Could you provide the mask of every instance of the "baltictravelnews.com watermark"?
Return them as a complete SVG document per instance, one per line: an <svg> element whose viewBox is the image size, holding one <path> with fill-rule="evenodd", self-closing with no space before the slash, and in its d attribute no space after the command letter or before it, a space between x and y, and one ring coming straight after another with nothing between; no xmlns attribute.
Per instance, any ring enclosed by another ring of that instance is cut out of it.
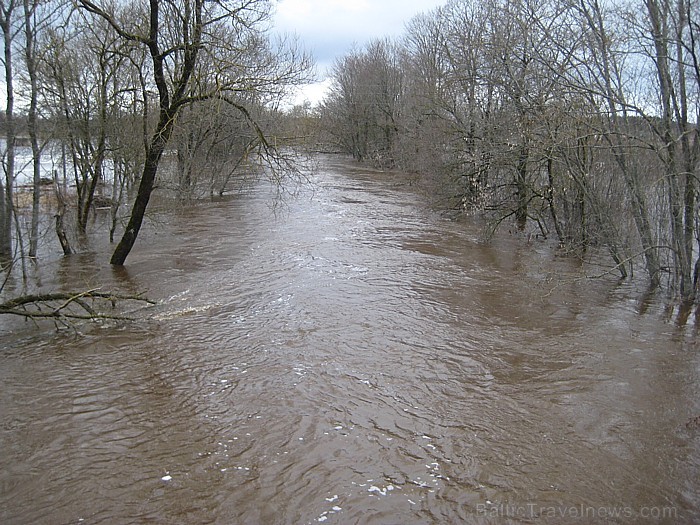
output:
<svg viewBox="0 0 700 525"><path fill-rule="evenodd" d="M654 520L665 519L677 519L677 511L676 507L652 506L633 507L629 506L597 506L581 504L582 505L559 506L530 503L518 505L510 504L495 504L488 502L484 504L477 504L476 509L478 515L486 517L499 518L518 518L523 519L544 518L576 520L600 520L633 518Z"/></svg>

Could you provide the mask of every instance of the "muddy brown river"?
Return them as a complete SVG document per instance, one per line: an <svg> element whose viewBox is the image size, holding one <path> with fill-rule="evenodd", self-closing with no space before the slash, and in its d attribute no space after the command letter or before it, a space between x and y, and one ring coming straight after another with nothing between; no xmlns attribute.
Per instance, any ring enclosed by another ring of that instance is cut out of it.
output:
<svg viewBox="0 0 700 525"><path fill-rule="evenodd" d="M431 211L402 175L380 172L324 157L309 189L273 210L270 189L263 183L241 197L163 215L144 233L122 272L108 268L109 248L44 264L35 276L44 289L96 287L146 292L160 304L133 312L139 322L86 325L62 331L13 319L0 319L0 522L4 524L315 524L700 523L700 426L691 422L700 412L700 349L695 321L677 323L678 312L613 277L586 280L582 275L603 272L556 253L551 244L501 233L485 244L482 227L470 220L450 221Z"/></svg>

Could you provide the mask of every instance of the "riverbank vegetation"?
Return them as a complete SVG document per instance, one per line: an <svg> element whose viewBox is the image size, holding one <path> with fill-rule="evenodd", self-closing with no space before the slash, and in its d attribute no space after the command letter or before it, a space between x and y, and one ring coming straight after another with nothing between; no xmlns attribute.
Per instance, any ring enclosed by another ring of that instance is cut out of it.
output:
<svg viewBox="0 0 700 525"><path fill-rule="evenodd" d="M319 114L335 144L358 160L422 174L434 198L446 208L479 213L489 217L493 229L505 224L528 235L557 239L562 248L577 253L600 246L609 253L614 271L625 279L641 266L653 288L662 285L684 301L696 300L700 272L698 214L698 182L700 151L697 123L700 112L700 4L686 0L579 0L487 0L460 0L413 19L401 41L377 40L335 61L332 88Z"/></svg>
<svg viewBox="0 0 700 525"><path fill-rule="evenodd" d="M478 214L488 219L491 233L504 226L529 238L555 239L562 251L579 256L593 249L609 253L611 270L624 279L643 272L652 289L662 288L688 305L696 301L700 282L700 233L698 183L700 168L700 6L688 0L487 0L455 0L411 20L401 40L374 40L335 61L330 92L318 107L285 108L283 102L292 89L311 80L312 59L291 39L274 40L268 30L272 4L263 0L234 0L131 3L2 0L0 23L5 43L4 64L7 89L0 208L0 258L7 262L37 256L41 189L50 192L56 222L51 225L65 254L71 253L98 207L109 214L113 265L123 265L134 244L153 192L180 202L223 195L238 184L266 173L283 187L285 178L302 179L304 146L351 155L358 161L413 174L436 206L455 214ZM15 196L20 138L30 152L32 203ZM50 159L53 178L41 177L41 160ZM22 114L17 116L16 86L20 86ZM19 220L20 200L26 205L28 220Z"/></svg>
<svg viewBox="0 0 700 525"><path fill-rule="evenodd" d="M199 0L134 2L2 0L0 27L3 33L6 106L4 115L3 176L0 181L0 258L4 263L36 257L39 243L42 187L54 186L55 231L65 255L72 253L71 233L84 236L96 208L107 208L111 215L110 240L117 241L110 263L123 265L136 240L154 190L179 200L225 193L233 180L266 174L281 183L284 178L303 177L299 153L289 148L290 142L276 132L280 106L294 86L311 80L313 64L310 57L293 38L275 38L269 30L273 4L266 0ZM24 177L21 183L32 197L29 228L18 210L26 199L17 195L20 172Z"/></svg>

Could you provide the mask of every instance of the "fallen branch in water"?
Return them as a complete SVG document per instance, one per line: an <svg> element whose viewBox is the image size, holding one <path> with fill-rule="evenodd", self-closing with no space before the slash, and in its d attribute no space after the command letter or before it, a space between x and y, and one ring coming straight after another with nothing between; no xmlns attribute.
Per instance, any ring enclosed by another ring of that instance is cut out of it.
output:
<svg viewBox="0 0 700 525"><path fill-rule="evenodd" d="M117 320L124 321L133 319L124 315L108 313L101 309L102 303L109 302L114 309L118 302L133 301L155 304L155 302L146 298L141 294L131 295L117 294L94 289L80 292L60 292L41 294L25 295L0 303L0 314L16 315L35 320L40 319L50 319L66 325L72 320Z"/></svg>

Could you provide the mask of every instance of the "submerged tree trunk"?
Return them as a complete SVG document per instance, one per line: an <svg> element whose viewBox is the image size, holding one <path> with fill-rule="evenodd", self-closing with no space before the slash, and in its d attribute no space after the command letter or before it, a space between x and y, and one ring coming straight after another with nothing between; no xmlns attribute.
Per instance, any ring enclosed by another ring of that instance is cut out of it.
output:
<svg viewBox="0 0 700 525"><path fill-rule="evenodd" d="M86 9L105 19L126 39L139 42L148 48L153 68L152 72L159 98L159 120L148 147L141 179L128 224L110 260L111 265L123 265L131 250L139 234L154 185L161 157L171 137L175 121L182 106L197 60L202 34L202 15L204 11L204 2L197 0L193 5L186 3L183 21L184 26L182 63L171 89L168 85L166 73L166 60L169 54L162 52L159 40L161 36L160 0L149 0L149 29L147 38L132 35L119 28L111 15L99 8L89 0L80 0L81 5Z"/></svg>
<svg viewBox="0 0 700 525"><path fill-rule="evenodd" d="M546 198L555 230L560 243L566 243L566 238L563 232L554 201L555 194L554 177L554 166L553 157L551 152L547 155L546 168L548 180L548 186L546 189Z"/></svg>
<svg viewBox="0 0 700 525"><path fill-rule="evenodd" d="M109 240L111 245L114 241L114 235L117 227L119 207L120 207L123 195L125 177L123 161L114 159L114 162L110 209L110 221Z"/></svg>
<svg viewBox="0 0 700 525"><path fill-rule="evenodd" d="M64 255L71 255L73 252L68 239L65 229L63 220L65 213L65 206L62 202L59 203L57 212L55 215L55 229L58 239L63 251Z"/></svg>
<svg viewBox="0 0 700 525"><path fill-rule="evenodd" d="M519 230L524 230L526 226L528 217L528 208L529 200L527 180L527 175L529 151L527 143L524 143L521 147L517 162L516 169L515 179L517 202L517 207L515 213L516 224Z"/></svg>
<svg viewBox="0 0 700 525"><path fill-rule="evenodd" d="M64 255L71 255L73 252L64 227L65 203L65 195L61 187L61 184L59 180L58 171L55 170L53 176L54 188L57 204L57 211L55 215L55 228L56 234L63 251Z"/></svg>
<svg viewBox="0 0 700 525"><path fill-rule="evenodd" d="M15 4L12 0L7 3L3 2L0 24L3 33L6 98L5 123L6 156L5 165L5 180L0 182L0 268L12 261L12 228L13 206L13 190L15 171L15 142L13 64L12 49L12 20Z"/></svg>
<svg viewBox="0 0 700 525"><path fill-rule="evenodd" d="M30 236L29 257L34 258L37 256L39 236L39 229L41 206L41 150L36 131L36 113L34 117L30 117L29 131L33 160L33 189L31 226Z"/></svg>
<svg viewBox="0 0 700 525"><path fill-rule="evenodd" d="M689 138L694 131L688 121L688 98L686 84L684 44L682 40L686 23L684 0L678 0L677 4L679 17L675 20L677 33L672 35L671 26L674 18L667 3L660 3L656 0L647 0L647 7L655 51L654 61L658 78L662 115L659 133L663 144L659 153L665 169L665 175L669 188L668 197L675 268L681 299L689 302L695 300L695 287L693 259L693 245L695 222L695 204L696 196L694 176L695 160ZM674 45L676 49L676 72L671 71L673 60L669 52Z"/></svg>
<svg viewBox="0 0 700 525"><path fill-rule="evenodd" d="M35 42L36 32L36 24L35 17L38 4L38 0L24 0L25 61L30 83L30 102L28 114L28 132L32 151L33 181L33 189L32 210L29 249L29 257L36 257L38 249L39 227L41 199L41 150L39 143L37 125L38 109L37 71Z"/></svg>
<svg viewBox="0 0 700 525"><path fill-rule="evenodd" d="M611 39L608 34L603 18L603 13L598 0L593 0L587 5L583 3L581 9L596 40L595 44L598 55L602 85L609 115L608 127L605 137L622 175L626 186L630 194L632 215L641 241L646 270L649 276L651 286L655 288L660 284L660 267L658 249L655 243L643 190L636 169L630 165L627 151L621 137L623 133L621 123L626 115L624 108L625 97L620 91L621 81L618 77L619 73L615 67L614 58L610 46Z"/></svg>
<svg viewBox="0 0 700 525"><path fill-rule="evenodd" d="M160 120L152 138L147 154L141 179L129 221L122 237L114 251L110 261L111 265L123 265L135 242L141 227L154 185L159 163L165 148L172 134L175 115L170 111L162 111Z"/></svg>

